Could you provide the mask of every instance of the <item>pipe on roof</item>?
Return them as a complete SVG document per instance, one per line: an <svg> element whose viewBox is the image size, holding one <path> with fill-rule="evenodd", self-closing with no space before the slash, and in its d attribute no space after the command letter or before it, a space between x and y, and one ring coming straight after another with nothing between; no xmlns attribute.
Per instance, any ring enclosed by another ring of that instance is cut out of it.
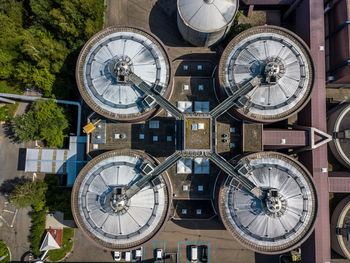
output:
<svg viewBox="0 0 350 263"><path fill-rule="evenodd" d="M80 136L81 122L81 105L79 102L63 100L59 100L47 98L30 96L24 95L12 94L4 93L0 93L0 97L10 98L28 101L34 101L40 99L47 101L45 100L52 100L57 103L71 105L76 106L78 107L77 132L77 136Z"/></svg>
<svg viewBox="0 0 350 263"><path fill-rule="evenodd" d="M15 104L15 101L0 97L0 102L10 103L11 104Z"/></svg>

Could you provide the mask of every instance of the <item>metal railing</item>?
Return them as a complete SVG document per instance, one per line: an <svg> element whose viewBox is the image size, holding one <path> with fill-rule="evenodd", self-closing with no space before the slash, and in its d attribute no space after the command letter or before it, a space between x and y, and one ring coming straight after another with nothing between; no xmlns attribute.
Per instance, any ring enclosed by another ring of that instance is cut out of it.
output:
<svg viewBox="0 0 350 263"><path fill-rule="evenodd" d="M175 118L180 119L182 118L182 112L165 98L159 94L153 91L151 87L147 84L139 77L133 73L129 73L129 80L141 90L141 91L155 99L156 103L157 103L162 107L172 114Z"/></svg>

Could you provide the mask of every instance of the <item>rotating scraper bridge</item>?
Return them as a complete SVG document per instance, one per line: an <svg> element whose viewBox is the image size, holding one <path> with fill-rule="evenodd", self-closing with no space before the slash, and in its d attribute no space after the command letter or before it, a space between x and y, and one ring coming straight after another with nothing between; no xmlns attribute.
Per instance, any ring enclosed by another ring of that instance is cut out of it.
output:
<svg viewBox="0 0 350 263"><path fill-rule="evenodd" d="M176 151L155 168L149 166L144 168L143 170L145 174L138 182L122 190L117 198L118 203L124 202L139 192L140 190L173 165L182 157L190 158L199 157L209 158L214 163L229 175L236 183L236 185L244 187L246 190L259 199L265 198L266 194L262 189L257 186L245 176L250 171L244 166L234 167L222 157L215 152L215 145L214 145L208 150L193 150L181 148ZM178 125L182 126L185 119L191 117L209 118L212 122L214 127L216 118L223 114L234 105L241 105L240 99L258 85L259 85L262 80L267 81L267 77L274 73L267 70L264 71L268 73L264 76L258 75L241 87L234 91L232 95L207 114L203 113L195 113L185 114L180 111L172 104L161 96L157 91L157 87L152 88L138 76L125 67L124 70L120 70L116 73L118 78L121 78L125 81L129 81L132 83L143 92L149 96L151 103L156 103L158 104L172 114L178 121ZM184 133L182 136L186 136Z"/></svg>

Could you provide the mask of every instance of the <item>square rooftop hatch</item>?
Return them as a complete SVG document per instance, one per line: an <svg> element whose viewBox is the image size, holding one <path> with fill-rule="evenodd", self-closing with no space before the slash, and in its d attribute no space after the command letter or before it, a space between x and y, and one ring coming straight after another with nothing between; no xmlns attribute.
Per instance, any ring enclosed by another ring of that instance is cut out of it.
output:
<svg viewBox="0 0 350 263"><path fill-rule="evenodd" d="M208 115L208 117L185 117L184 122L184 150L211 150L211 119Z"/></svg>

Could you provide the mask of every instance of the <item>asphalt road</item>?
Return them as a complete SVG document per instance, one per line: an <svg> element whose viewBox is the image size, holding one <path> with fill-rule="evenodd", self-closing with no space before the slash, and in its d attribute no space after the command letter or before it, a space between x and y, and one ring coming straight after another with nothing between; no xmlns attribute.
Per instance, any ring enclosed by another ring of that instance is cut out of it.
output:
<svg viewBox="0 0 350 263"><path fill-rule="evenodd" d="M28 241L29 230L31 224L27 209L21 209L15 212L15 208L6 203L6 199L3 193L9 192L14 185L13 180L24 176L24 171L18 171L18 164L20 148L21 150L28 146L32 146L32 142L31 144L18 143L14 142L12 138L8 136L7 125L5 124L0 124L0 209L0 216L4 219L0 219L2 225L0 228L0 239L3 239L10 248L12 256L12 260L20 260L23 254L28 251L30 245ZM23 112L25 108L25 104L20 103L19 113ZM7 212L3 210L14 212L14 213Z"/></svg>

